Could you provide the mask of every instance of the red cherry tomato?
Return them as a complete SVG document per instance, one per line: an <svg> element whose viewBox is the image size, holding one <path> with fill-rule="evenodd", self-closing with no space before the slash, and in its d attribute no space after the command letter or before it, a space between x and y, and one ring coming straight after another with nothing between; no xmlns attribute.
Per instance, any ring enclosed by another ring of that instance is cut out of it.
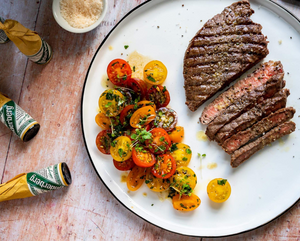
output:
<svg viewBox="0 0 300 241"><path fill-rule="evenodd" d="M164 129L160 128L155 128L149 132L152 134L152 138L148 140L145 141L147 147L150 151L151 152L155 154L160 154L164 153L168 151L171 145L171 140L168 134Z"/></svg>
<svg viewBox="0 0 300 241"><path fill-rule="evenodd" d="M110 154L110 150L111 142L112 141L110 136L107 134L110 134L110 131L108 130L101 130L103 131L99 132L96 138L96 145L100 152L102 152L104 154Z"/></svg>
<svg viewBox="0 0 300 241"><path fill-rule="evenodd" d="M151 171L153 175L159 178L166 179L170 177L175 173L176 169L176 162L171 155L167 154L162 154L164 155L158 155L156 158L156 164L152 167Z"/></svg>
<svg viewBox="0 0 300 241"><path fill-rule="evenodd" d="M119 162L115 160L113 160L113 163L116 168L117 169L121 171L127 171L132 169L135 165L135 164L132 158L131 158L127 160L122 162Z"/></svg>
<svg viewBox="0 0 300 241"><path fill-rule="evenodd" d="M138 78L130 78L127 83L127 87L133 90L140 98L141 101L146 95L147 91L147 87L146 83L142 80Z"/></svg>
<svg viewBox="0 0 300 241"><path fill-rule="evenodd" d="M150 167L154 165L155 163L155 156L150 152L142 147L134 147L132 150L132 157L134 162L137 166L144 167Z"/></svg>
<svg viewBox="0 0 300 241"><path fill-rule="evenodd" d="M169 104L170 100L170 95L166 87L159 85L155 86L154 84L147 92L146 99L152 102L154 102L157 108L165 107Z"/></svg>
<svg viewBox="0 0 300 241"><path fill-rule="evenodd" d="M130 79L132 72L130 65L124 60L122 59L113 59L109 64L107 68L107 74L110 81L115 85L119 86L123 86L127 83L128 79Z"/></svg>
<svg viewBox="0 0 300 241"><path fill-rule="evenodd" d="M120 123L124 126L125 126L129 125L129 121L132 115L135 111L134 109L134 105L129 105L125 107L120 114Z"/></svg>

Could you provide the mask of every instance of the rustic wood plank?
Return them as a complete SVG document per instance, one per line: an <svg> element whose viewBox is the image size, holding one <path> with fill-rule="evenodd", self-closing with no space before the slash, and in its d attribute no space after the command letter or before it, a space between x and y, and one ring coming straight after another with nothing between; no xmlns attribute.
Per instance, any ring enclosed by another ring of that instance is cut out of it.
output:
<svg viewBox="0 0 300 241"><path fill-rule="evenodd" d="M19 102L19 99L23 82L25 70L26 69L27 59L18 49L12 42L9 42L5 44L0 44L0 49L2 61L1 60L0 83L0 92L8 96L12 99L17 103ZM3 0L1 2L0 15L5 19L13 19L18 21L28 28L33 29L35 28L36 20L40 4L39 1L15 1ZM21 142L17 136L13 136L11 131L1 123L0 126L0 182L1 182L7 155L10 140L12 136L17 142ZM26 105L22 108L29 113L31 112L26 109Z"/></svg>

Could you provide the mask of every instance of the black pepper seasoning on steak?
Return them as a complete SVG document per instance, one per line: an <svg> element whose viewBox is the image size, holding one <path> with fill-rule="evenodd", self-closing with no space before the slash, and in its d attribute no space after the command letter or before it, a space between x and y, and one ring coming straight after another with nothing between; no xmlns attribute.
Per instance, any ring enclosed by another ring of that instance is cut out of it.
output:
<svg viewBox="0 0 300 241"><path fill-rule="evenodd" d="M186 104L191 111L195 111L198 107L218 91L224 88L233 81L264 58L268 53L266 37L261 32L262 26L254 22L249 18L254 12L250 7L248 0L244 0L232 4L231 6L225 8L221 14L218 14L204 24L203 28L199 30L195 37L190 42L185 54L183 75L185 80Z"/></svg>

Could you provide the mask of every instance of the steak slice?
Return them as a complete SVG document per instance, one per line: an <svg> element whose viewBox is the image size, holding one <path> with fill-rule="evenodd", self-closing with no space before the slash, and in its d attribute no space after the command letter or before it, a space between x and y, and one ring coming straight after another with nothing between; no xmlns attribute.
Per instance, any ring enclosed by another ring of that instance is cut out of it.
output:
<svg viewBox="0 0 300 241"><path fill-rule="evenodd" d="M231 165L233 168L237 167L242 163L245 161L255 153L263 148L264 146L269 144L282 137L295 131L295 123L291 121L282 124L272 129L264 135L256 140L248 144L236 151L235 151L231 157Z"/></svg>
<svg viewBox="0 0 300 241"><path fill-rule="evenodd" d="M269 131L271 129L293 118L295 111L295 109L291 107L287 107L289 108L283 108L269 115L249 128L243 131L239 132L226 140L223 144L222 147L228 154L231 154L242 146L244 145L253 139L261 136L265 133Z"/></svg>
<svg viewBox="0 0 300 241"><path fill-rule="evenodd" d="M237 100L242 96L248 92L253 90L261 85L265 84L271 77L281 79L283 79L284 74L283 67L280 61L274 62L275 61L270 61L265 63L259 68L255 70L252 74L248 75L245 79L241 80L236 83L226 91L219 95L215 100L205 107L202 113L200 120L202 124L208 124L216 117L224 112L227 107Z"/></svg>
<svg viewBox="0 0 300 241"><path fill-rule="evenodd" d="M221 146L223 142L234 134L247 128L251 126L258 121L276 111L286 106L287 98L289 94L288 90L281 91L273 97L265 100L259 104L232 121L221 128L217 134L216 133L215 139Z"/></svg>
<svg viewBox="0 0 300 241"><path fill-rule="evenodd" d="M227 7L219 14L207 21L190 42L185 54L184 61L183 75L185 80L184 84L186 95L186 104L191 111L195 111L198 107L218 91L223 89L233 81L264 58L269 52L267 48L268 43L265 36L261 32L262 26L252 21L250 17L254 12L250 7L248 0L242 0Z"/></svg>
<svg viewBox="0 0 300 241"><path fill-rule="evenodd" d="M271 79L265 84L260 86L248 93L244 95L238 100L231 105L220 115L213 120L207 127L206 131L206 135L212 140L214 139L216 134L224 125L237 118L242 114L252 108L254 105L259 103L265 99L272 97L277 92L280 90L285 82L279 79L271 77Z"/></svg>

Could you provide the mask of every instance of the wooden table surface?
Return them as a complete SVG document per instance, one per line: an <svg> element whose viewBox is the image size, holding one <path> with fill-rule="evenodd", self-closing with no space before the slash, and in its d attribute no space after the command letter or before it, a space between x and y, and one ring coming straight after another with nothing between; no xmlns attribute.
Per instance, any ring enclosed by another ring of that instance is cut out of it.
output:
<svg viewBox="0 0 300 241"><path fill-rule="evenodd" d="M71 170L73 182L69 188L65 188L27 199L15 200L0 203L0 240L180 240L209 240L205 238L191 238L171 233L154 226L141 219L121 205L106 188L99 179L90 162L83 140L81 128L81 95L87 69L94 54L103 39L116 23L129 11L146 0L110 0L106 17L99 27L93 31L83 34L73 34L66 31L57 24L52 15L52 1L30 0L1 0L0 9L0 16L17 20L25 26L38 32L52 47L54 51L53 59L49 64L42 66L30 62L11 42L0 46L1 59L0 84L0 92L9 96L38 121L42 125L37 137L25 144L1 123L0 128L0 180L2 184L20 173L34 171L61 162L67 162ZM300 240L300 203L298 202L293 208L272 222L260 228L243 234L220 239L224 240ZM276 2L284 6L300 18L300 1L290 0L276 0Z"/></svg>

